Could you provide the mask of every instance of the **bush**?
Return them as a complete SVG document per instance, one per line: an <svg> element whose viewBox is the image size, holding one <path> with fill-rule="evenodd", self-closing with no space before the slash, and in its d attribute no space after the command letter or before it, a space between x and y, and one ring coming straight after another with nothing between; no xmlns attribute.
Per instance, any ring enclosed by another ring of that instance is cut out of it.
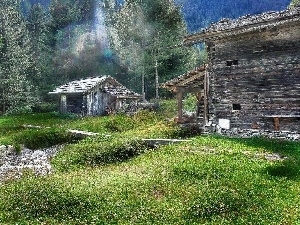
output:
<svg viewBox="0 0 300 225"><path fill-rule="evenodd" d="M120 132L129 130L134 128L135 124L132 118L129 117L125 115L118 115L110 117L110 119L106 122L104 126L108 131L115 132Z"/></svg>
<svg viewBox="0 0 300 225"><path fill-rule="evenodd" d="M56 103L42 103L35 105L32 109L32 111L35 113L42 113L53 112L58 110L58 104Z"/></svg>
<svg viewBox="0 0 300 225"><path fill-rule="evenodd" d="M31 129L25 130L21 133L15 136L14 138L14 142L18 144L22 144L27 147L31 149L35 149L48 147L53 146L58 144L69 143L75 140L73 136L64 130L61 129L45 128L43 129Z"/></svg>
<svg viewBox="0 0 300 225"><path fill-rule="evenodd" d="M98 136L97 138L88 138L84 140L77 144L67 146L64 151L62 151L53 159L53 163L57 169L64 171L74 167L87 166L103 165L112 163L121 162L129 159L142 153L146 150L146 145L140 140L132 138L122 139L121 138L105 137Z"/></svg>

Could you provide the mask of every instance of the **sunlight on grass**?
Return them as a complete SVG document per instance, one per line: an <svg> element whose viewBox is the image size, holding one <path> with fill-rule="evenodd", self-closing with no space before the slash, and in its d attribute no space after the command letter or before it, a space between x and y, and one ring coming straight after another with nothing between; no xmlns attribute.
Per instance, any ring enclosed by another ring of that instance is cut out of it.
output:
<svg viewBox="0 0 300 225"><path fill-rule="evenodd" d="M216 136L199 136L191 137L189 142L176 145L168 145L153 149L148 148L140 139L145 138L182 138L183 132L171 122L164 121L162 115L151 112L141 112L132 117L123 115L89 118L65 118L52 114L22 117L0 117L0 123L8 129L9 135L6 140L15 143L28 142L32 144L49 141L58 142L56 134L70 128L98 132L102 135L67 144L63 150L51 161L57 173L44 177L35 177L29 173L20 180L0 184L0 224L7 224L188 224L296 224L300 222L300 194L300 146L298 142L277 141L257 138L249 139L233 139ZM48 124L56 127L49 129L16 129L20 124L33 122L37 125ZM265 154L276 154L283 156L280 160L268 160ZM0 141L6 138L4 133L0 133ZM49 118L49 122L44 122L42 117Z"/></svg>

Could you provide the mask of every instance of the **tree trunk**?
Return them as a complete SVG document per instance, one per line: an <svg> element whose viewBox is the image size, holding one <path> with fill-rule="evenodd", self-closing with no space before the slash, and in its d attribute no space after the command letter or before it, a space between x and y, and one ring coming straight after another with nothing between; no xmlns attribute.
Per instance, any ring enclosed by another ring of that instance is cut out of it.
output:
<svg viewBox="0 0 300 225"><path fill-rule="evenodd" d="M159 84L158 77L159 79L158 74L158 62L156 59L155 69L156 73L155 74L155 81L156 95L156 99L159 99Z"/></svg>

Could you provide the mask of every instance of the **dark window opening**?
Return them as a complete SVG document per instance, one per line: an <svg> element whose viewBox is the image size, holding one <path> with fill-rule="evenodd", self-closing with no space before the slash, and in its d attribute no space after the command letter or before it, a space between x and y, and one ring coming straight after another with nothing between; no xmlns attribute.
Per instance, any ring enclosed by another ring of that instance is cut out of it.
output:
<svg viewBox="0 0 300 225"><path fill-rule="evenodd" d="M234 103L233 106L233 110L241 110L241 105L239 104Z"/></svg>
<svg viewBox="0 0 300 225"><path fill-rule="evenodd" d="M226 66L232 66L233 61L229 60L231 61L226 61Z"/></svg>
<svg viewBox="0 0 300 225"><path fill-rule="evenodd" d="M229 66L238 65L238 60L227 60L226 62L226 66Z"/></svg>

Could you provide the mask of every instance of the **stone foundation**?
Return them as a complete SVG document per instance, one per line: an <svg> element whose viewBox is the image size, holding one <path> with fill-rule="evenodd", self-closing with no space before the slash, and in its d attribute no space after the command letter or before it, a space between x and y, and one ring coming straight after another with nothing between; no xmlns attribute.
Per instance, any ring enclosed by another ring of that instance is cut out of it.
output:
<svg viewBox="0 0 300 225"><path fill-rule="evenodd" d="M272 131L268 130L250 129L241 129L235 128L229 129L225 129L218 126L212 126L207 129L207 133L212 133L210 134L216 133L225 136L229 137L244 138L261 137L273 139L278 139L294 141L300 141L300 132L286 131Z"/></svg>

